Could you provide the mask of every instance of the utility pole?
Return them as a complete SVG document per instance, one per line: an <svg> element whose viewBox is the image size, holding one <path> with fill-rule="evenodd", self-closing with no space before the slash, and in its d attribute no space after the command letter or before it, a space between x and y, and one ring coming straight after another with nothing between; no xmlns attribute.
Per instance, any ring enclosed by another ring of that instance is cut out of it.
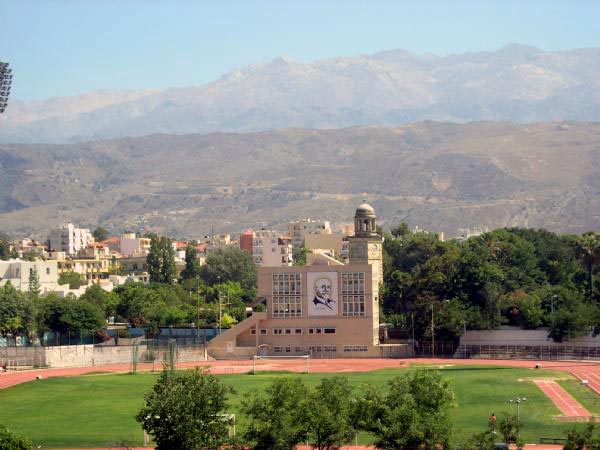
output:
<svg viewBox="0 0 600 450"><path fill-rule="evenodd" d="M196 336L196 345L198 344L199 334L199 330L200 310L200 293L199 289L200 283L200 279L198 275L197 280L197 312L196 331L197 331Z"/></svg>

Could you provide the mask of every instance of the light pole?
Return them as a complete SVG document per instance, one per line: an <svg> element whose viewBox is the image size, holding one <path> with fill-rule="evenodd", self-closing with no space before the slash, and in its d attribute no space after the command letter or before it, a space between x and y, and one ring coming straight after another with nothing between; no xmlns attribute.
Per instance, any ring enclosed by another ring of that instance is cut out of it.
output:
<svg viewBox="0 0 600 450"><path fill-rule="evenodd" d="M517 410L517 425L521 424L520 423L520 405L521 403L526 401L527 399L524 397L515 397L517 398L507 400L512 404L516 404Z"/></svg>
<svg viewBox="0 0 600 450"><path fill-rule="evenodd" d="M219 276L217 276L218 280L218 285L217 292L219 311L219 325L218 323L219 336L221 333L222 311L221 304L220 293L221 277Z"/></svg>
<svg viewBox="0 0 600 450"><path fill-rule="evenodd" d="M196 345L198 344L199 334L199 330L200 310L200 292L199 288L200 284L200 278L198 275L197 282L197 312L196 331L197 331L196 336Z"/></svg>
<svg viewBox="0 0 600 450"><path fill-rule="evenodd" d="M432 357L435 357L435 340L434 333L435 335L434 324L434 312L433 301L431 304L431 323L432 343Z"/></svg>

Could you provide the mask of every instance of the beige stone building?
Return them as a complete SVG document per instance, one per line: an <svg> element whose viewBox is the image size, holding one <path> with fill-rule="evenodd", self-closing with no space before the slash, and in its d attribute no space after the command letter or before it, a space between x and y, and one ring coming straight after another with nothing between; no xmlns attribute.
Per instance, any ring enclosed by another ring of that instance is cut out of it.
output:
<svg viewBox="0 0 600 450"><path fill-rule="evenodd" d="M407 356L407 345L379 345L379 309L378 286L383 279L382 266L382 238L376 233L375 212L369 205L363 204L355 212L355 235L350 238L350 263L345 265L333 260L330 265L326 259L316 261L313 265L301 267L259 267L258 272L258 298L263 299L267 307L266 312L258 312L212 340L209 345L209 354L215 357L260 355L275 356L311 355L315 357L352 357Z"/></svg>

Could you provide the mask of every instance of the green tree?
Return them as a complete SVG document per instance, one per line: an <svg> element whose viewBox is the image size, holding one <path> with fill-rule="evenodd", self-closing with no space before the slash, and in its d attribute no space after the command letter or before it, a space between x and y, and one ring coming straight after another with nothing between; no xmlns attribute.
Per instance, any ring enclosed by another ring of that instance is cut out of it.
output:
<svg viewBox="0 0 600 450"><path fill-rule="evenodd" d="M376 448L413 449L418 448L428 450L450 449L452 426L449 411L453 396L447 382L442 379L438 372L425 370L418 371L395 378L389 382L389 392L384 396L372 387L368 387L359 398L358 404L367 403L372 409L368 416L359 421L363 429L371 433L376 437L375 444Z"/></svg>
<svg viewBox="0 0 600 450"><path fill-rule="evenodd" d="M580 429L574 428L567 431L566 436L566 442L564 446L564 450L600 450L600 429L593 423L588 423L584 429Z"/></svg>
<svg viewBox="0 0 600 450"><path fill-rule="evenodd" d="M519 448L523 446L520 441L520 435L521 423L516 415L512 414L506 414L498 421L498 428L506 444L517 444Z"/></svg>
<svg viewBox="0 0 600 450"><path fill-rule="evenodd" d="M303 245L299 247L293 247L292 252L293 265L296 266L306 266L307 262L307 255L310 251Z"/></svg>
<svg viewBox="0 0 600 450"><path fill-rule="evenodd" d="M7 260L11 258L11 254L10 243L8 238L5 234L1 233L0 234L0 260Z"/></svg>
<svg viewBox="0 0 600 450"><path fill-rule="evenodd" d="M102 227L96 227L92 232L92 234L96 242L100 242L106 240L108 237L108 230Z"/></svg>
<svg viewBox="0 0 600 450"><path fill-rule="evenodd" d="M595 232L589 232L582 235L577 242L577 251L582 263L585 268L587 276L587 294L589 299L593 299L593 276L594 270L600 261L600 235Z"/></svg>
<svg viewBox="0 0 600 450"><path fill-rule="evenodd" d="M81 295L79 299L86 302L94 305L101 310L106 318L114 316L119 303L119 297L113 292L108 292L98 285L94 284L86 289L86 291Z"/></svg>
<svg viewBox="0 0 600 450"><path fill-rule="evenodd" d="M70 289L77 289L83 285L84 283L82 279L80 274L72 271L66 271L68 272L63 272L59 274L58 280L58 284L61 285L68 284Z"/></svg>
<svg viewBox="0 0 600 450"><path fill-rule="evenodd" d="M32 267L30 271L28 283L28 291L31 299L34 301L39 297L41 290L38 272L36 267Z"/></svg>
<svg viewBox="0 0 600 450"><path fill-rule="evenodd" d="M242 401L242 411L252 419L244 436L246 440L253 443L253 448L263 450L287 450L292 449L306 438L305 430L300 420L301 416L298 406L308 397L308 391L301 379L279 378L266 388L266 396L255 393L248 399Z"/></svg>
<svg viewBox="0 0 600 450"><path fill-rule="evenodd" d="M86 334L95 333L104 327L106 323L102 312L97 306L75 298L71 297L60 298L51 294L44 297L40 303L39 320L40 331L52 331L62 333L70 332L76 334Z"/></svg>
<svg viewBox="0 0 600 450"><path fill-rule="evenodd" d="M151 282L169 284L173 284L176 276L175 259L174 261L175 254L171 240L166 237L152 236L150 247L147 257L148 270Z"/></svg>
<svg viewBox="0 0 600 450"><path fill-rule="evenodd" d="M185 251L185 266L184 270L180 274L182 280L198 279L200 273L200 263L197 257L197 251L195 247L190 244L188 244Z"/></svg>
<svg viewBox="0 0 600 450"><path fill-rule="evenodd" d="M31 298L17 290L9 283L0 287L0 336L15 336L28 335L34 331L35 327L34 312L33 303Z"/></svg>
<svg viewBox="0 0 600 450"><path fill-rule="evenodd" d="M5 450L28 450L33 449L33 444L31 440L26 437L20 435L11 431L4 425L0 424L0 449Z"/></svg>
<svg viewBox="0 0 600 450"><path fill-rule="evenodd" d="M236 247L226 247L216 249L206 257L206 263L201 269L201 276L208 285L214 285L220 282L223 283L227 281L237 281L246 292L249 299L253 299L257 281L256 268L251 256L247 253Z"/></svg>
<svg viewBox="0 0 600 450"><path fill-rule="evenodd" d="M177 373L165 370L154 386L153 390L145 395L145 404L136 416L136 420L142 424L142 428L154 438L158 450L177 450L181 449L196 450L217 450L227 443L229 422L224 415L228 409L227 395L232 392L231 388L223 385L214 377L196 369Z"/></svg>
<svg viewBox="0 0 600 450"><path fill-rule="evenodd" d="M308 394L299 408L301 416L300 421L304 426L303 432L318 450L322 450L336 448L353 437L355 432L352 418L353 404L351 400L352 389L347 379L339 377L322 379L316 389Z"/></svg>

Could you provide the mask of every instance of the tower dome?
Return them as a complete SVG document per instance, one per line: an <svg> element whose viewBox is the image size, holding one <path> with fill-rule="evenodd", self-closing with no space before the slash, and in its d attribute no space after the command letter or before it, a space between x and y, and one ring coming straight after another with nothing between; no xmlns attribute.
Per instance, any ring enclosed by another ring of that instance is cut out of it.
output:
<svg viewBox="0 0 600 450"><path fill-rule="evenodd" d="M365 202L356 209L354 220L355 228L355 236L363 236L363 237L376 235L376 215L373 207Z"/></svg>
<svg viewBox="0 0 600 450"><path fill-rule="evenodd" d="M364 204L359 205L357 209L356 208L355 218L358 217L375 217L375 212L373 207L366 203L362 203Z"/></svg>

